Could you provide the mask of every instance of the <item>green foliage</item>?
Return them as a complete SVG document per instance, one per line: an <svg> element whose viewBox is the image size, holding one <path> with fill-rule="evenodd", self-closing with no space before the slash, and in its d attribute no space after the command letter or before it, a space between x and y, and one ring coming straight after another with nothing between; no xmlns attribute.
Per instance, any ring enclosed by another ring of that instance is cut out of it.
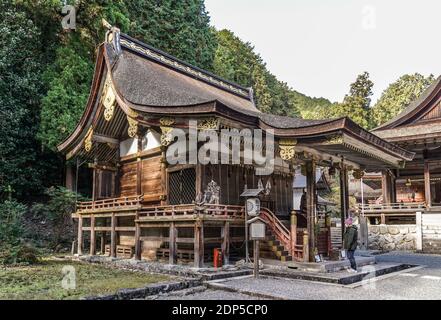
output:
<svg viewBox="0 0 441 320"><path fill-rule="evenodd" d="M369 72L365 72L362 74L358 75L356 81L350 85L350 92L345 97L342 103L333 105L330 109L327 117L331 118L348 117L364 128L371 128L370 113L370 107L373 83L369 78Z"/></svg>
<svg viewBox="0 0 441 320"><path fill-rule="evenodd" d="M36 122L38 118L38 107L41 94L40 77L42 66L38 61L40 44L38 40L40 34L38 29L24 13L17 12L8 0L0 4L0 136L0 198L6 199L11 192L20 197L27 194L33 189L38 189L41 179L40 173L31 165L38 160L40 152L36 148L35 133L37 129Z"/></svg>
<svg viewBox="0 0 441 320"><path fill-rule="evenodd" d="M292 98L292 91L286 83L280 81L272 74L267 69L265 64L260 56L254 52L254 48L249 42L245 43L236 36L230 30L222 30L217 33L217 39L218 45L213 63L213 69L216 74L246 87L253 87L255 96L256 104L261 111L281 115L298 116L299 114Z"/></svg>
<svg viewBox="0 0 441 320"><path fill-rule="evenodd" d="M19 243L22 232L22 220L23 216L26 211L26 206L15 201L10 201L8 200L0 204L0 244L8 243L14 245Z"/></svg>
<svg viewBox="0 0 441 320"><path fill-rule="evenodd" d="M432 75L425 77L418 73L410 75L405 75L401 77L387 88L372 109L372 113L373 127L376 127L388 121L398 114L407 106L421 95L434 80L434 76Z"/></svg>
<svg viewBox="0 0 441 320"><path fill-rule="evenodd" d="M22 238L23 232L22 223L23 225L23 216L27 210L26 206L15 201L10 201L8 200L0 204L0 265L6 264L29 263L33 263L37 262L37 258L38 252L31 246L24 243Z"/></svg>
<svg viewBox="0 0 441 320"><path fill-rule="evenodd" d="M95 58L95 49L104 38L105 30L100 20L105 19L125 32L197 66L211 70L216 44L216 38L209 25L209 18L202 0L192 0L179 2L168 0L161 1L151 0L123 1L119 0L107 1L105 5L100 0L90 1L77 1L77 29L73 32L57 31L60 39L56 48L54 62L48 68L44 74L44 80L48 90L42 101L41 110L41 122L38 136L44 145L52 150L73 131L85 107L89 93L91 80L93 75L93 65ZM58 7L47 6L45 12L54 10ZM38 4L32 8L38 12L41 8ZM60 18L53 23L60 24Z"/></svg>
<svg viewBox="0 0 441 320"><path fill-rule="evenodd" d="M63 187L51 187L46 190L45 193L50 199L45 203L38 203L33 205L30 212L36 217L47 219L50 224L51 235L50 244L51 248L57 251L62 245L70 244L73 237L72 232L71 215L75 210L75 205L77 200L80 201L84 199L75 193Z"/></svg>
<svg viewBox="0 0 441 320"><path fill-rule="evenodd" d="M155 0L137 0L133 1L125 1L130 18L130 26L126 29L120 29L129 33L129 34L179 58L187 62L207 70L212 70L214 55L217 47L216 36L208 23L210 19L205 7L203 0L188 0L184 1L164 0L159 1Z"/></svg>
<svg viewBox="0 0 441 320"><path fill-rule="evenodd" d="M76 261L58 261L54 259L45 259L40 264L29 266L17 266L0 269L0 277L1 281L0 290L0 300L69 300L78 299L89 296L93 296L109 294L113 294L120 289L131 288L138 288L155 283L172 281L173 277L166 275L146 273L107 267L102 265L94 264L89 264ZM67 288L62 286L61 282L66 273L66 265L72 266L75 271L75 282L71 281L76 287Z"/></svg>
<svg viewBox="0 0 441 320"><path fill-rule="evenodd" d="M82 114L88 98L88 91L90 87L90 82L93 72L93 66L91 62L84 53L80 55L79 50L74 48L77 43L73 42L71 46L67 46L58 48L55 63L49 67L44 76L50 89L42 100L41 111L41 120L38 137L43 141L46 146L55 151L57 145L73 131L77 124Z"/></svg>
<svg viewBox="0 0 441 320"><path fill-rule="evenodd" d="M290 98L298 111L299 111L302 118L307 119L323 119L327 118L327 114L330 108L332 108L334 104L327 99L323 98L315 98L309 97L305 95L294 90L290 92L291 97Z"/></svg>

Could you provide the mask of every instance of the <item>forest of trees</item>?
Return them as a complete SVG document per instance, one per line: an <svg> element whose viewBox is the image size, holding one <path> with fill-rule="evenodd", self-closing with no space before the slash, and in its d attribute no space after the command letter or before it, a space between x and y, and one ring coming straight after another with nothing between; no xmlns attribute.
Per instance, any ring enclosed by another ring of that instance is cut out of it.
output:
<svg viewBox="0 0 441 320"><path fill-rule="evenodd" d="M62 28L61 0L2 0L0 6L0 207L4 215L0 214L0 225L5 219L10 221L15 209L26 210L20 205L11 205L11 200L28 205L43 199L49 187L62 185L64 160L56 151L56 147L74 128L86 104L91 82L97 45L103 41L105 30L101 23L102 17L130 35L188 62L245 86L253 86L257 107L263 112L307 118L330 118L348 116L364 127L370 129L390 119L420 94L434 80L433 76L425 77L419 74L405 75L387 88L376 104L372 105L371 99L373 83L366 72L357 77L342 102L331 102L324 98L312 98L296 91L280 80L268 70L263 60L254 50L252 44L243 41L228 30L215 30L210 24L210 18L202 0L175 1L171 0L135 0L131 1L111 0L78 0L74 2L77 9L76 29L68 31Z"/></svg>

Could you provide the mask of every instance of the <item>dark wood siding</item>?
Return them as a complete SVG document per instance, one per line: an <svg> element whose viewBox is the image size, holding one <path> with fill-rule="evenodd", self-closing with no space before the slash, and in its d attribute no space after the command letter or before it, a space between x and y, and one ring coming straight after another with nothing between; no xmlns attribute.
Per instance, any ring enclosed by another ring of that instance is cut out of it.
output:
<svg viewBox="0 0 441 320"><path fill-rule="evenodd" d="M136 195L136 189L137 167L137 163L138 162L134 161L132 162L128 162L123 164L120 168L120 185L121 195L122 197L127 196L131 196Z"/></svg>

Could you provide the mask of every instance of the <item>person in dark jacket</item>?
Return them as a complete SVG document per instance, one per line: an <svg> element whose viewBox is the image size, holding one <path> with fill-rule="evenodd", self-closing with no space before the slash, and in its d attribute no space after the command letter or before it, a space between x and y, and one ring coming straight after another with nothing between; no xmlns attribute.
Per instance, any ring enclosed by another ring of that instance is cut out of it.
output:
<svg viewBox="0 0 441 320"><path fill-rule="evenodd" d="M344 245L344 249L346 250L348 259L349 259L351 266L351 271L357 271L356 260L355 262L354 254L357 247L358 233L357 227L353 225L353 221L352 218L348 218L345 222Z"/></svg>

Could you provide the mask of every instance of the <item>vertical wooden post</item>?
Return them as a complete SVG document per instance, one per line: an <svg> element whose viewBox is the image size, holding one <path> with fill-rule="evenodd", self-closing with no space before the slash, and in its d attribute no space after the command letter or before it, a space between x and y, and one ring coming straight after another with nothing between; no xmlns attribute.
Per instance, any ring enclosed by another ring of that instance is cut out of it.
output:
<svg viewBox="0 0 441 320"><path fill-rule="evenodd" d="M116 226L117 220L116 222L117 216L116 218L115 213L112 213L111 220L111 237L110 256L112 257L116 257Z"/></svg>
<svg viewBox="0 0 441 320"><path fill-rule="evenodd" d="M115 196L120 196L121 191L120 190L120 179L121 175L120 164L120 146L119 143L116 152L116 164L117 162L116 171L114 176L115 182Z"/></svg>
<svg viewBox="0 0 441 320"><path fill-rule="evenodd" d="M342 163L342 167L340 170L340 189L341 211L341 226L342 240L343 242L343 237L345 229L345 221L348 216L349 212L349 204L348 183L348 178L347 169Z"/></svg>
<svg viewBox="0 0 441 320"><path fill-rule="evenodd" d="M309 239L308 232L305 230L303 234L303 261L305 262L309 262L310 259L309 254Z"/></svg>
<svg viewBox="0 0 441 320"><path fill-rule="evenodd" d="M222 240L222 255L223 265L228 265L229 263L229 253L230 233L230 224L227 220L222 228L221 234Z"/></svg>
<svg viewBox="0 0 441 320"><path fill-rule="evenodd" d="M65 187L69 190L74 191L75 187L74 186L75 180L75 176L73 171L73 167L70 163L66 164L65 181Z"/></svg>
<svg viewBox="0 0 441 320"><path fill-rule="evenodd" d="M78 219L78 236L77 251L78 255L82 255L83 253L83 217L80 215Z"/></svg>
<svg viewBox="0 0 441 320"><path fill-rule="evenodd" d="M424 181L425 195L425 199L426 207L430 208L432 203L431 198L430 176L430 166L428 161L425 161L424 164Z"/></svg>
<svg viewBox="0 0 441 320"><path fill-rule="evenodd" d="M177 232L175 224L175 222L171 222L169 229L169 264L176 264L177 262L177 243L176 245Z"/></svg>
<svg viewBox="0 0 441 320"><path fill-rule="evenodd" d="M390 178L388 172L385 170L383 170L382 173L382 190L383 204L389 204L391 203L390 194L391 196L391 191Z"/></svg>
<svg viewBox="0 0 441 320"><path fill-rule="evenodd" d="M423 244L422 225L422 212L416 212L416 250L418 251L422 251L423 249Z"/></svg>
<svg viewBox="0 0 441 320"><path fill-rule="evenodd" d="M307 203L307 228L309 236L309 261L312 262L314 261L314 257L316 246L316 239L315 235L316 223L316 167L314 161L307 161L305 165L306 165L306 175L307 193L306 197Z"/></svg>
<svg viewBox="0 0 441 320"><path fill-rule="evenodd" d="M161 199L161 205L166 205L168 202L167 195L168 197L168 186L167 167L166 152L166 148L165 146L161 146L161 167L160 165L161 171L161 190L162 194Z"/></svg>
<svg viewBox="0 0 441 320"><path fill-rule="evenodd" d="M204 260L204 248L203 231L204 233L203 226L203 222L198 221L195 223L194 234L194 267L196 268L200 268L203 266Z"/></svg>
<svg viewBox="0 0 441 320"><path fill-rule="evenodd" d="M101 231L100 247L100 251L101 255L104 255L105 253L105 243L106 233L104 230L102 233Z"/></svg>
<svg viewBox="0 0 441 320"><path fill-rule="evenodd" d="M96 242L95 223L95 216L91 215L90 222L90 255L92 255L92 256L96 254Z"/></svg>
<svg viewBox="0 0 441 320"><path fill-rule="evenodd" d="M136 191L137 195L141 195L142 193L142 160L140 156L139 158L139 155L142 150L142 135L137 135L137 143L138 141L137 149L138 155L137 159L136 184Z"/></svg>
<svg viewBox="0 0 441 320"><path fill-rule="evenodd" d="M391 188L390 186L391 191L390 200L391 198L391 203L397 203L397 193L396 186L397 174L395 173L394 175L390 177L390 182Z"/></svg>
<svg viewBox="0 0 441 320"><path fill-rule="evenodd" d="M93 176L92 197L92 201L96 201L98 197L99 193L99 189L98 180L99 173L97 168L98 162L99 161L95 158L94 162L93 171Z"/></svg>
<svg viewBox="0 0 441 320"><path fill-rule="evenodd" d="M141 242L140 240L141 230L139 222L136 222L135 220L135 259L137 260L141 260ZM138 218L138 212L135 218L136 221Z"/></svg>
<svg viewBox="0 0 441 320"><path fill-rule="evenodd" d="M196 196L197 196L202 193L202 166L199 162L197 165L196 163L196 171L195 169L196 177L195 188L196 188L195 192Z"/></svg>
<svg viewBox="0 0 441 320"><path fill-rule="evenodd" d="M291 213L290 226L291 246L291 255L294 259L295 255L295 251L297 240L297 218L296 213L294 210Z"/></svg>
<svg viewBox="0 0 441 320"><path fill-rule="evenodd" d="M259 240L254 240L254 260L253 258L254 264L254 277L257 278L258 278L259 274L259 249L260 243L259 245Z"/></svg>

